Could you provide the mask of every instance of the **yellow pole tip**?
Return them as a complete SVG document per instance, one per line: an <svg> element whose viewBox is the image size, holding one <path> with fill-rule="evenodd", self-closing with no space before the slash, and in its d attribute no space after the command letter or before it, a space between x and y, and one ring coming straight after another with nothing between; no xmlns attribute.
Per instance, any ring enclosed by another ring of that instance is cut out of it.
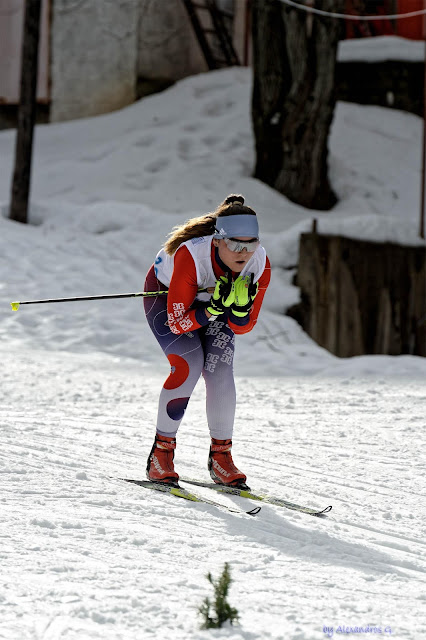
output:
<svg viewBox="0 0 426 640"><path fill-rule="evenodd" d="M18 302L11 302L10 304L12 308L12 310L17 311L19 309L20 303Z"/></svg>

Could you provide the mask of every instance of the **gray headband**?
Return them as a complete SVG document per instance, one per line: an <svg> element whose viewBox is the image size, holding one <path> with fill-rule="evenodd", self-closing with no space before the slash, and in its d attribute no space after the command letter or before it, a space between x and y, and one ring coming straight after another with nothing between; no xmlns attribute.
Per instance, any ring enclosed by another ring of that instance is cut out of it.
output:
<svg viewBox="0 0 426 640"><path fill-rule="evenodd" d="M244 214L242 215L233 215L216 218L216 226L214 236L214 238L233 238L242 237L259 238L259 227L256 215Z"/></svg>

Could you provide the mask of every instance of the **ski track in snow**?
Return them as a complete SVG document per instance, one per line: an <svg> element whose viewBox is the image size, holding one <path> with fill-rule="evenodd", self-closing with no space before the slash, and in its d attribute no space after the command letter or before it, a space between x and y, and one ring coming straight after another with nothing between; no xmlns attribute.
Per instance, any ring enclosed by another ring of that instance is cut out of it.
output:
<svg viewBox="0 0 426 640"><path fill-rule="evenodd" d="M117 478L124 476L143 478L145 461L152 442L158 393L163 379L146 371L134 360L109 356L1 349L0 425L1 543L0 639L44 640L85 638L120 639L158 638L303 639L327 638L324 627L361 626L391 627L393 638L425 638L426 570L424 380L377 377L362 380L354 377L237 378L238 399L234 459L248 474L252 488L315 507L334 506L328 518L319 519L264 504L258 517L230 514L210 506L192 504L122 483ZM199 382L178 435L176 469L185 475L208 480L206 463L209 441L204 415L204 388ZM240 626L214 631L200 631L196 608L213 592L204 575L210 570L217 577L228 560L234 581L229 598L242 617ZM248 508L253 502L204 492L215 500Z"/></svg>

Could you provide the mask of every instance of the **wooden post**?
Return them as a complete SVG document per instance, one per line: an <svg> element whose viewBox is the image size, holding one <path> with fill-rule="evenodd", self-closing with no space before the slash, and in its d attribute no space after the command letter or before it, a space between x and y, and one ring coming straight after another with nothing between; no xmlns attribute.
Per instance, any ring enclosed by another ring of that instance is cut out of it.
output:
<svg viewBox="0 0 426 640"><path fill-rule="evenodd" d="M250 45L251 31L251 0L246 0L245 9L245 24L244 43L243 66L251 66L251 60L250 51L251 43Z"/></svg>
<svg viewBox="0 0 426 640"><path fill-rule="evenodd" d="M421 193L420 216L419 235L423 240L425 237L425 190L426 156L426 17L423 16L422 32L424 40L424 75L423 98L423 136L422 159L421 182ZM424 8L426 8L426 1L424 0Z"/></svg>
<svg viewBox="0 0 426 640"><path fill-rule="evenodd" d="M22 51L21 72L20 101L18 113L18 120L15 151L15 166L12 187L10 214L10 219L27 224L29 195L30 191L33 135L36 113L36 97L38 62L38 51L40 24L41 0L26 0Z"/></svg>
<svg viewBox="0 0 426 640"><path fill-rule="evenodd" d="M424 70L423 106L423 134L422 157L421 180L421 191L420 214L419 234L421 238L425 237L424 221L425 201L425 183L426 161L426 39L425 41Z"/></svg>

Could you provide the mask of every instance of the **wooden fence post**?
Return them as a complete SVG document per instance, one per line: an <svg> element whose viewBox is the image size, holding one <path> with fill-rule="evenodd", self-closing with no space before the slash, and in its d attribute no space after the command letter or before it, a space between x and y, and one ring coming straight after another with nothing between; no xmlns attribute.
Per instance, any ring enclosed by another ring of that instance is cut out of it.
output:
<svg viewBox="0 0 426 640"><path fill-rule="evenodd" d="M28 215L28 205L30 189L33 136L36 112L36 98L38 59L38 51L40 24L41 0L26 0L21 68L20 104L19 105L15 152L15 164L12 187L10 214L10 219L23 223L27 223Z"/></svg>

